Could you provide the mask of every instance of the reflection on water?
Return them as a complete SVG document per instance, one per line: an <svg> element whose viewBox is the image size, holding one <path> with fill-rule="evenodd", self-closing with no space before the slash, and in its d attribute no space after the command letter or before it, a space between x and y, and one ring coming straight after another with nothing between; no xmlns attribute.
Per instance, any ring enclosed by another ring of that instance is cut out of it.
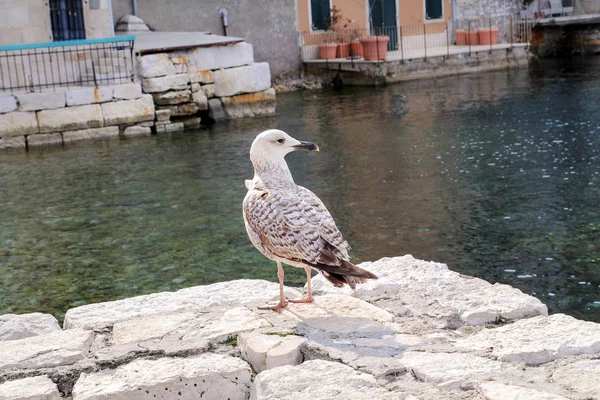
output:
<svg viewBox="0 0 600 400"><path fill-rule="evenodd" d="M508 283L542 299L552 310L600 322L600 219L599 188L600 118L596 105L600 103L600 62L592 59L515 71L414 82L383 88L363 88L279 95L277 117L219 125L212 130L116 142L86 143L70 147L0 155L0 313L46 311L61 317L68 308L83 304L237 278L263 278L276 281L276 266L256 252L246 237L241 216L241 202L246 191L242 182L253 174L247 151L256 133L276 126L301 139L319 143L321 153L291 154L288 159L297 182L310 188L325 201L352 247L354 262L410 253L416 257L446 263L454 270L495 282ZM289 267L285 282L304 284L304 272Z"/></svg>

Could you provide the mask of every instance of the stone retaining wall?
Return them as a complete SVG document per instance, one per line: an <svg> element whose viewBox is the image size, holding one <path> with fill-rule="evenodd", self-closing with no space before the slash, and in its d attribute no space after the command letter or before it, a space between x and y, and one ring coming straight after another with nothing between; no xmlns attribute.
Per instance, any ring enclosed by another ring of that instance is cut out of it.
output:
<svg viewBox="0 0 600 400"><path fill-rule="evenodd" d="M78 307L67 311L63 330L52 316L42 314L0 315L0 399L30 399L188 399L412 399L443 400L474 399L502 400L511 399L600 399L600 325L559 314L548 316L545 304L507 285L490 283L450 271L445 265L417 260L410 255L360 264L380 277L358 287L356 292L331 286L322 276L313 277L314 304L290 304L280 313L257 310L257 306L278 300L278 284L261 280L238 280ZM301 298L301 289L285 288L288 298Z"/></svg>

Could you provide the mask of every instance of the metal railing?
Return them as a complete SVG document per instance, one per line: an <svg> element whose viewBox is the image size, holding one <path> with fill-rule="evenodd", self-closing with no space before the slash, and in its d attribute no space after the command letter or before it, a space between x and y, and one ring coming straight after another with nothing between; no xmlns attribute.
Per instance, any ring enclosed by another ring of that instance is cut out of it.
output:
<svg viewBox="0 0 600 400"><path fill-rule="evenodd" d="M481 17L454 21L454 27L451 22L428 23L415 25L404 25L397 27L386 27L369 30L365 29L342 29L331 31L306 31L300 33L301 56L303 61L308 61L322 59L330 60L339 59L357 60L361 58L362 52L358 44L361 39L369 36L388 37L387 54L388 59L402 60L438 56L448 56L452 54L467 53L489 49L510 47L520 43L529 43L531 36L531 31L534 21L530 19L523 19L516 15L498 17ZM326 43L333 48L333 43L338 46L337 52L326 52L322 50ZM341 51L348 44L348 51Z"/></svg>
<svg viewBox="0 0 600 400"><path fill-rule="evenodd" d="M0 92L16 92L23 91L32 92L48 90L53 90L59 87L80 86L94 86L132 82L134 78L133 49L135 37L130 35L120 37L18 45L0 46Z"/></svg>

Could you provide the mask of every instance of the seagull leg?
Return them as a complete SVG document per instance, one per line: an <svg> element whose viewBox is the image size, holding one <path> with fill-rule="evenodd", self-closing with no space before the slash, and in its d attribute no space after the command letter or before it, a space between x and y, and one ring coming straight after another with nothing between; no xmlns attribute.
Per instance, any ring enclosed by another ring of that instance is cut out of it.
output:
<svg viewBox="0 0 600 400"><path fill-rule="evenodd" d="M288 304L284 296L284 271L280 261L277 261L278 273L279 282L280 286L280 300L279 304L272 306L259 306L258 309L263 310L271 310L276 312L281 310L287 306Z"/></svg>
<svg viewBox="0 0 600 400"><path fill-rule="evenodd" d="M307 297L303 299L295 300L289 300L289 302L296 303L311 303L315 300L314 299L312 295L311 276L311 267L306 265L305 269L307 277Z"/></svg>

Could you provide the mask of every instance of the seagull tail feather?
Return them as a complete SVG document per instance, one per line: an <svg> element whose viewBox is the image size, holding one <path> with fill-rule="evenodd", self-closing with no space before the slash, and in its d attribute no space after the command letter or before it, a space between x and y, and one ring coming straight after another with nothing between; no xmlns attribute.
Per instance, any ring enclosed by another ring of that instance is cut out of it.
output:
<svg viewBox="0 0 600 400"><path fill-rule="evenodd" d="M369 279L379 279L376 275L368 271L356 266L349 262L341 259L341 265L338 266L334 265L328 265L319 263L313 264L311 266L321 271L327 280L337 287L343 287L346 283L354 290L357 284L364 283Z"/></svg>

